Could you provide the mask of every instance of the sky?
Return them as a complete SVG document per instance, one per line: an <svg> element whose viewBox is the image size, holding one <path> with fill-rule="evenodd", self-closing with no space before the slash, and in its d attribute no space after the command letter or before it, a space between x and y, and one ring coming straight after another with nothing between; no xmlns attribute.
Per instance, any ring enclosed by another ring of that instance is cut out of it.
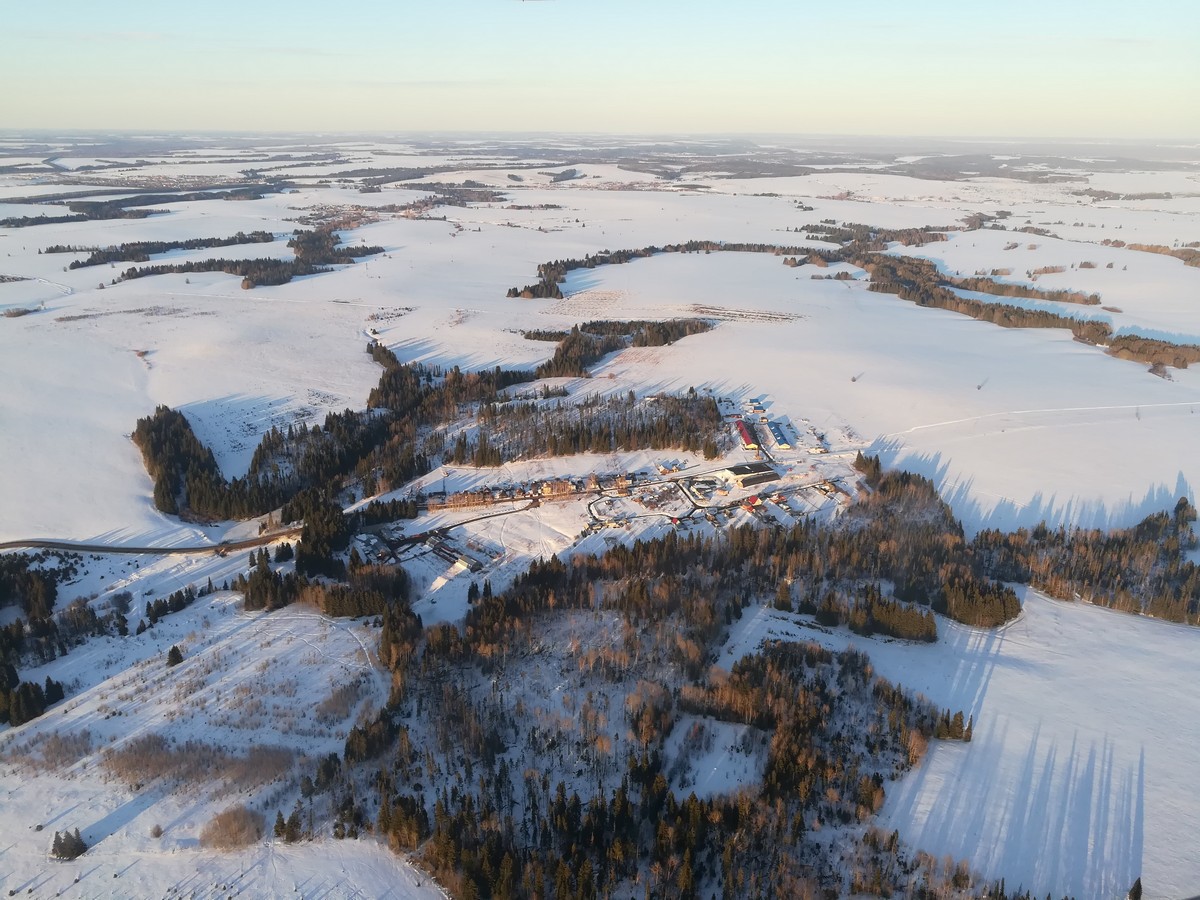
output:
<svg viewBox="0 0 1200 900"><path fill-rule="evenodd" d="M0 92L0 129L56 129L412 132L425 131L813 134L1200 140L1200 21L1190 0L1003 0L921 0L917 3L825 0L403 0L349 3L264 0L212 0L191 4L147 0L0 0L0 67L10 87Z"/></svg>

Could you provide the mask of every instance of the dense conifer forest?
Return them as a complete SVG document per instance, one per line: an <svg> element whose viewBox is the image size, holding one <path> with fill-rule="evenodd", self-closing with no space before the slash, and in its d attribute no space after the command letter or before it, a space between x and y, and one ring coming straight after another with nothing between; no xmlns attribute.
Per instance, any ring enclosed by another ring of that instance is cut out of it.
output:
<svg viewBox="0 0 1200 900"><path fill-rule="evenodd" d="M1200 625L1200 568L1187 557L1199 545L1192 526L1198 513L1186 498L1180 498L1173 511L1154 513L1132 528L1107 531L1096 529L1039 527L1008 533L991 530L981 532L973 542L985 570L997 578L1029 584L1059 599L1080 599L1127 612L1142 613L1171 621Z"/></svg>
<svg viewBox="0 0 1200 900"><path fill-rule="evenodd" d="M383 247L358 245L343 245L336 230L329 228L320 228L309 231L297 230L288 242L295 255L292 261L266 258L233 260L225 259L212 259L171 264L166 263L126 269L120 276L121 281L163 274L201 272L222 272L243 277L243 288L250 289L258 285L277 285L286 283L295 277L330 271L329 266L351 264L357 258L382 253Z"/></svg>
<svg viewBox="0 0 1200 900"><path fill-rule="evenodd" d="M52 245L43 249L43 253L75 253L86 252L90 254L86 259L72 261L67 268L74 269L122 261L139 262L149 261L151 255L177 250L189 250L256 243L270 243L276 239L271 232L255 231L248 234L241 232L226 238L196 238L179 241L147 241L131 242L105 248L93 247L78 247L66 245Z"/></svg>
<svg viewBox="0 0 1200 900"><path fill-rule="evenodd" d="M691 393L682 396L658 395L639 400L633 396L587 396L575 402L513 401L481 404L477 416L479 431L474 441L461 434L448 451L451 463L493 466L524 457L572 455L578 453L644 449L676 449L701 453L710 460L718 455L718 441L724 429L721 415L714 398Z"/></svg>
<svg viewBox="0 0 1200 900"><path fill-rule="evenodd" d="M132 196L100 201L73 200L67 204L71 215L45 216L25 216L0 219L0 227L10 227L14 228L87 221L117 219L139 219L163 212L145 208L180 202L218 200L245 200L260 199L266 194L279 190L283 185L254 185L225 190L182 192L163 194L138 193Z"/></svg>
<svg viewBox="0 0 1200 900"><path fill-rule="evenodd" d="M376 826L397 849L414 849L455 897L592 897L636 888L664 897L820 896L849 889L883 896L941 882L971 886L970 870L908 852L896 839L857 828L881 806L886 783L919 760L931 739L969 740L971 724L962 711L939 710L875 676L865 654L835 653L810 643L772 643L740 660L728 673L711 667L712 654L772 573L798 561L788 553L805 539L747 527L715 539L667 537L589 557L537 561L504 592L479 591L463 625L384 633L380 654L393 671L391 703L370 729L356 728L346 746L346 759L380 758ZM762 751L762 781L740 792L703 800L680 791L666 740L684 716L703 730L706 722L747 726ZM570 651L572 692L587 698L577 717L557 723L526 689L509 693L496 685L526 682L531 668L556 659L545 630L576 619L585 632L610 630L614 637ZM847 884L816 832L829 827L849 828L842 843L855 858ZM436 756L418 751L410 732L433 722ZM825 536L826 552L839 557L838 536ZM878 542L876 535L864 535L860 553ZM428 779L456 787L425 790ZM492 690L473 700L475 684Z"/></svg>

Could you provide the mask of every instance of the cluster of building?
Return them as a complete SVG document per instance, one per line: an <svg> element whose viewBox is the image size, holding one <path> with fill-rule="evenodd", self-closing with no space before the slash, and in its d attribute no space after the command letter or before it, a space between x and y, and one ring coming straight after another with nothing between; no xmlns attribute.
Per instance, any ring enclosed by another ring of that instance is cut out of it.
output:
<svg viewBox="0 0 1200 900"><path fill-rule="evenodd" d="M745 414L735 412L731 416L735 430L745 450L759 451L765 445L762 439L768 436L776 449L787 450L792 448L792 441L788 438L782 423L770 420L762 403L756 400L747 402ZM753 420L756 415L758 420L757 427Z"/></svg>
<svg viewBox="0 0 1200 900"><path fill-rule="evenodd" d="M578 479L563 478L537 482L527 485L498 487L451 493L434 492L424 495L428 511L482 506L511 501L531 500L537 498L552 498L579 493L585 490L585 481Z"/></svg>
<svg viewBox="0 0 1200 900"><path fill-rule="evenodd" d="M435 533L430 535L425 542L425 546L444 561L472 572L482 571L483 565L480 561L464 552L459 551L444 535Z"/></svg>

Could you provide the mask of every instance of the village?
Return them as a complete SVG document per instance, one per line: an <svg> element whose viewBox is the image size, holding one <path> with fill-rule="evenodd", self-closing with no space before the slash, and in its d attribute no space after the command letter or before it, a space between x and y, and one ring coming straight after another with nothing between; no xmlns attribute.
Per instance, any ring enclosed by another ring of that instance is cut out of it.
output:
<svg viewBox="0 0 1200 900"><path fill-rule="evenodd" d="M851 463L862 446L853 440L832 446L826 434L803 419L799 426L783 415L768 416L769 399L760 397L745 400L717 399L726 429L723 457L707 461L693 454L642 451L522 460L487 470L445 465L405 488L404 498L415 501L418 517L362 527L353 542L361 558L405 566L423 591L414 608L432 607L450 586L450 595L464 595L470 584L484 578L499 586L534 558L555 553L599 553L618 544L656 538L671 531L711 535L734 525L784 528L806 518L831 519L847 509L860 487L860 476Z"/></svg>

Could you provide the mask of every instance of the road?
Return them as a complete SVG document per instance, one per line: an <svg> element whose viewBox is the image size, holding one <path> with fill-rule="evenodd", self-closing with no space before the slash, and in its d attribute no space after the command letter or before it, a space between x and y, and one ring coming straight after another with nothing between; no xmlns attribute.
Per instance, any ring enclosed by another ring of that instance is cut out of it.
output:
<svg viewBox="0 0 1200 900"><path fill-rule="evenodd" d="M137 546L79 542L49 539L28 539L0 542L0 551L12 549L45 549L84 553L151 555L177 555L226 552L254 548L268 544L285 537L299 537L301 530L299 526L260 535L254 538L236 541L187 546L159 547Z"/></svg>
<svg viewBox="0 0 1200 900"><path fill-rule="evenodd" d="M164 547L139 546L70 541L54 539L23 539L0 542L0 551L16 549L44 549L83 553L145 555L157 555L161 556L214 553L224 553L260 547L283 538L298 538L302 529L301 525L290 528L274 531L244 540L205 544ZM523 511L536 507L539 501L535 500L526 506L520 508L482 515L436 529L431 532L402 538L394 543L398 545L421 542L426 539L429 533L444 531L484 519Z"/></svg>

